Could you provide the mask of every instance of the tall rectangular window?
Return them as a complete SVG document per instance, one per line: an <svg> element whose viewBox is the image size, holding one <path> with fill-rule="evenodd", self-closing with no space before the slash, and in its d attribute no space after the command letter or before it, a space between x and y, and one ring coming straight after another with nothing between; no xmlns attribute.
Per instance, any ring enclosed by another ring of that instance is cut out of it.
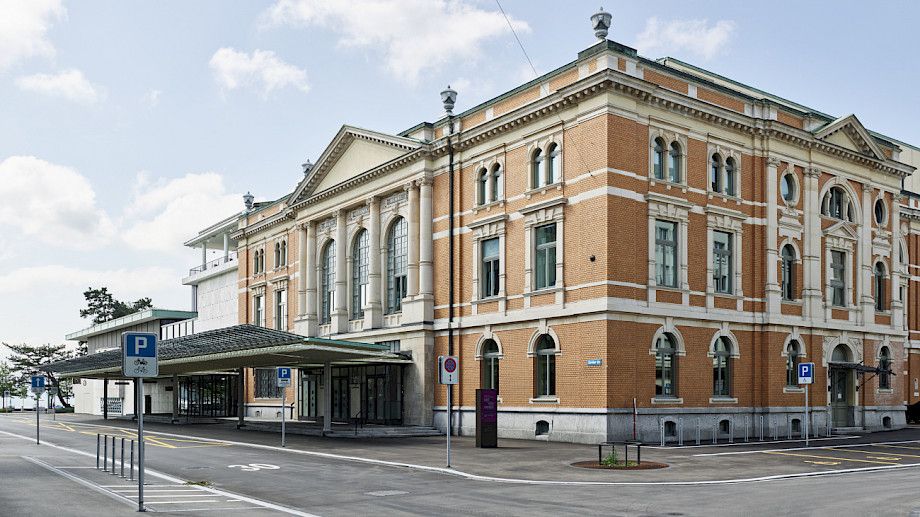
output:
<svg viewBox="0 0 920 517"><path fill-rule="evenodd" d="M364 317L364 307L366 300L368 280L368 235L366 230L361 230L361 232L355 241L352 258L352 305L351 309L352 319L359 319Z"/></svg>
<svg viewBox="0 0 920 517"><path fill-rule="evenodd" d="M287 330L287 295L286 290L282 289L275 292L275 305L274 309L275 323L275 329L280 330Z"/></svg>
<svg viewBox="0 0 920 517"><path fill-rule="evenodd" d="M846 274L846 266L845 262L846 254L841 251L831 250L831 276L830 280L831 294L831 301L832 305L842 307L846 306L845 292L846 288L845 280Z"/></svg>
<svg viewBox="0 0 920 517"><path fill-rule="evenodd" d="M272 368L260 368L254 370L255 383L255 398L281 398L281 388L277 388L277 377L276 370Z"/></svg>
<svg viewBox="0 0 920 517"><path fill-rule="evenodd" d="M535 227L535 289L541 289L555 286L556 282L556 223Z"/></svg>
<svg viewBox="0 0 920 517"><path fill-rule="evenodd" d="M656 283L657 285L669 287L677 287L677 224L673 222L656 220L655 231Z"/></svg>
<svg viewBox="0 0 920 517"><path fill-rule="evenodd" d="M253 324L259 326L265 326L264 298L261 294L260 296L255 296L253 300L254 311L253 314Z"/></svg>
<svg viewBox="0 0 920 517"><path fill-rule="evenodd" d="M481 243L481 253L482 257L481 270L481 297L484 298L498 296L499 292L499 274L500 266L499 237L483 240Z"/></svg>
<svg viewBox="0 0 920 517"><path fill-rule="evenodd" d="M733 293L732 278L733 251L732 246L732 235L726 232L716 231L713 234L713 276L715 292L729 294Z"/></svg>

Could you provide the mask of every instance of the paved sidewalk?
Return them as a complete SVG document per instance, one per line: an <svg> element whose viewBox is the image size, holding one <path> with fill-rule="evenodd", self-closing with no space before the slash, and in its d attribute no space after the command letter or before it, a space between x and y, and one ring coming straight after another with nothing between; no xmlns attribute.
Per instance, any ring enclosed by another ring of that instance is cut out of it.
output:
<svg viewBox="0 0 920 517"><path fill-rule="evenodd" d="M586 482L710 482L840 471L854 469L920 467L920 427L831 440L813 441L811 449L804 449L802 442L790 442L673 448L643 446L642 459L668 464L669 468L654 470L618 471L584 469L571 466L575 461L597 460L597 446L537 441L500 439L498 449L478 449L471 437L453 437L452 468L465 473L481 476L539 481ZM368 440L322 438L290 435L286 438L288 449L313 453L331 454L366 460L375 460L440 468L445 467L445 438L378 439ZM229 424L189 425L147 424L144 428L149 431L276 447L280 445L280 436L274 433L241 431ZM107 421L83 415L67 415L58 420L73 424L90 424L132 429L131 422ZM86 426L82 431L107 432L103 429Z"/></svg>

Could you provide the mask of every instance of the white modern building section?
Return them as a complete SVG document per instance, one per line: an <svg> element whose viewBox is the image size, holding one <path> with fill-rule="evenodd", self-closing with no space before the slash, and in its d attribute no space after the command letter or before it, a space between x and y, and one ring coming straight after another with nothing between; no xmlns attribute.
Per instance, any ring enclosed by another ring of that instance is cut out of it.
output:
<svg viewBox="0 0 920 517"><path fill-rule="evenodd" d="M203 230L195 237L186 242L186 246L201 250L201 263L190 270L188 276L182 279L182 283L191 287L191 309L198 313L193 329L178 329L179 334L167 336L176 337L182 335L236 325L238 321L238 300L237 289L238 279L237 242L230 234L238 229L238 215L234 215Z"/></svg>

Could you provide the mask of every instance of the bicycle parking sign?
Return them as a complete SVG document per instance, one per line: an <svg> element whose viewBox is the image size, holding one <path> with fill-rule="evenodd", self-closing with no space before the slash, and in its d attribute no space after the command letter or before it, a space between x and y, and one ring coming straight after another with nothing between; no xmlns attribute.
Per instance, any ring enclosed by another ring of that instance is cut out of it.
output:
<svg viewBox="0 0 920 517"><path fill-rule="evenodd" d="M122 337L123 359L123 373L125 377L136 378L156 377L158 373L158 358L157 335L153 333L141 332L123 332Z"/></svg>

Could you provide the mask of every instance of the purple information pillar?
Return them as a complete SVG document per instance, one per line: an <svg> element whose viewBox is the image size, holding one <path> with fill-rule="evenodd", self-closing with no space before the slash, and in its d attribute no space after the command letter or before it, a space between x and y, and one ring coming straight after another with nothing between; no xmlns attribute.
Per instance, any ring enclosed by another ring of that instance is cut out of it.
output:
<svg viewBox="0 0 920 517"><path fill-rule="evenodd" d="M493 448L497 447L497 438L498 394L496 389L476 389L476 446L482 448Z"/></svg>

